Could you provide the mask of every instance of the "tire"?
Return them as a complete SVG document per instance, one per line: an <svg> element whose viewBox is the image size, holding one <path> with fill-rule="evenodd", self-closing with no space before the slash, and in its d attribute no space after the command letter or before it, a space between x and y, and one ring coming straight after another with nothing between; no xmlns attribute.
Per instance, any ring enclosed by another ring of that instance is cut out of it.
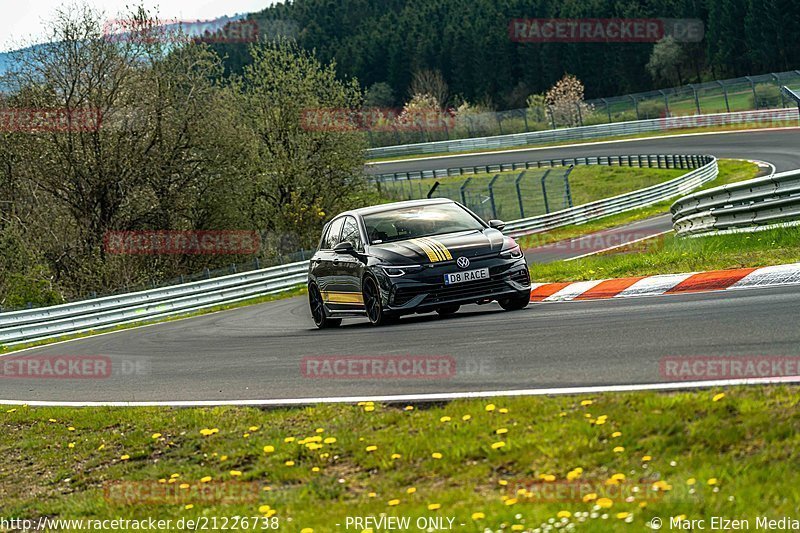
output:
<svg viewBox="0 0 800 533"><path fill-rule="evenodd" d="M448 306L441 307L436 309L436 311L440 316L444 317L452 315L456 313L460 309L460 305L452 305Z"/></svg>
<svg viewBox="0 0 800 533"><path fill-rule="evenodd" d="M367 318L373 326L381 326L393 322L396 317L385 312L383 305L379 286L375 279L370 276L364 277L362 290L364 305Z"/></svg>
<svg viewBox="0 0 800 533"><path fill-rule="evenodd" d="M318 288L315 284L310 284L308 288L309 304L313 320L318 329L322 329L340 326L342 321L340 318L332 318L328 317L325 311L323 300L320 292Z"/></svg>
<svg viewBox="0 0 800 533"><path fill-rule="evenodd" d="M525 295L521 296L517 296L509 298L498 300L499 305L506 311L512 311L519 310L523 309L527 307L530 301L530 294L526 293Z"/></svg>

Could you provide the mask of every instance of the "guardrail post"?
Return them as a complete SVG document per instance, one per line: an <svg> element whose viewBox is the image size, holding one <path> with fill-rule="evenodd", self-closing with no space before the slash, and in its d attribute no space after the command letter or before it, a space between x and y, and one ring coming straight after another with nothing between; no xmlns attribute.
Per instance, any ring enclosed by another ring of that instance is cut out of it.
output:
<svg viewBox="0 0 800 533"><path fill-rule="evenodd" d="M750 82L753 95L754 99L754 104L755 110L759 110L758 99L755 87L755 83L753 81L749 76L745 76L745 79Z"/></svg>
<svg viewBox="0 0 800 533"><path fill-rule="evenodd" d="M663 90L659 90L659 91L662 95L664 99L665 105L665 116L668 117L670 116L669 103L668 97L667 93Z"/></svg>
<svg viewBox="0 0 800 533"><path fill-rule="evenodd" d="M440 181L436 181L433 185L428 192L426 196L428 198L432 198L432 196L440 185Z"/></svg>
<svg viewBox="0 0 800 533"><path fill-rule="evenodd" d="M638 105L638 103L635 97L631 95L629 95L629 98L631 98L634 104L637 120L641 120L640 117Z"/></svg>
<svg viewBox="0 0 800 533"><path fill-rule="evenodd" d="M722 81L718 81L717 83L722 87L723 91L724 99L726 107L726 111L730 114L730 108L729 104L727 88Z"/></svg>
<svg viewBox="0 0 800 533"><path fill-rule="evenodd" d="M702 112L700 106L698 94L694 86L694 84L688 84L688 85L692 90L693 92L696 105L697 115L702 114Z"/></svg>
<svg viewBox="0 0 800 533"><path fill-rule="evenodd" d="M500 174L496 174L490 181L488 185L488 189L490 198L490 203L492 211L493 218L498 218L497 213L494 195L493 187L496 181L500 176Z"/></svg>
<svg viewBox="0 0 800 533"><path fill-rule="evenodd" d="M518 202L520 211L520 218L525 218L524 211L524 203L522 197L520 186L520 181L525 175L527 171L524 171L519 174L515 180L515 187L518 198Z"/></svg>
<svg viewBox="0 0 800 533"><path fill-rule="evenodd" d="M565 207L569 208L573 207L573 202L571 194L571 190L569 182L569 176L574 168L573 166L570 166L564 174L563 179L564 179L565 195Z"/></svg>
<svg viewBox="0 0 800 533"><path fill-rule="evenodd" d="M465 181L460 188L460 194L462 202L462 204L466 205L467 204L465 196L465 190L472 178L470 177L465 180Z"/></svg>
<svg viewBox="0 0 800 533"><path fill-rule="evenodd" d="M541 185L545 209L545 213L550 213L549 206L547 196L546 185L545 181L547 177L551 170L552 169L548 169L544 174L541 179Z"/></svg>

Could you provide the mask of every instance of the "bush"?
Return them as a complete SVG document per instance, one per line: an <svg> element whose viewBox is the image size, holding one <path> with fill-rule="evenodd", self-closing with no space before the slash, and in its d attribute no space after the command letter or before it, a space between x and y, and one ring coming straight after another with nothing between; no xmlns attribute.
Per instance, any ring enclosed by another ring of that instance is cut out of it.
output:
<svg viewBox="0 0 800 533"><path fill-rule="evenodd" d="M754 103L753 108L763 109L768 108L780 107L781 103L781 95L780 90L777 86L770 83L761 83L755 85L755 97L750 97L751 103Z"/></svg>

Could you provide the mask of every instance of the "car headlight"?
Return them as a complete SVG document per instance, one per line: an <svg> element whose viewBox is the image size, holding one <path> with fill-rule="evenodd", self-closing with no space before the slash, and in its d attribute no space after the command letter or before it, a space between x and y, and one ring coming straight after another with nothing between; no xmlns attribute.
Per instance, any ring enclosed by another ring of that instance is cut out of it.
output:
<svg viewBox="0 0 800 533"><path fill-rule="evenodd" d="M393 278L402 276L412 272L416 272L421 271L422 267L418 265L389 266L388 266L381 265L380 267L387 276Z"/></svg>
<svg viewBox="0 0 800 533"><path fill-rule="evenodd" d="M500 257L506 259L519 259L523 257L523 254L521 250L520 246L515 244L513 247L506 250L504 250L500 253Z"/></svg>

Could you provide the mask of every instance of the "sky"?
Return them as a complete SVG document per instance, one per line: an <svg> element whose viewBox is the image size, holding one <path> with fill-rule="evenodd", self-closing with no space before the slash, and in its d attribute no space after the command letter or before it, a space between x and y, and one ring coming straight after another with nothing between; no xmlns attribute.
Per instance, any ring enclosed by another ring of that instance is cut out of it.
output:
<svg viewBox="0 0 800 533"><path fill-rule="evenodd" d="M269 5L274 4L276 0L80 0L105 13L107 18L113 19L129 5L137 5L142 3L149 8L156 8L160 19L199 20L209 20L225 15L230 15L260 11ZM52 17L57 9L70 6L73 0L0 0L0 53L18 48L22 44L38 43L44 41L43 23Z"/></svg>

